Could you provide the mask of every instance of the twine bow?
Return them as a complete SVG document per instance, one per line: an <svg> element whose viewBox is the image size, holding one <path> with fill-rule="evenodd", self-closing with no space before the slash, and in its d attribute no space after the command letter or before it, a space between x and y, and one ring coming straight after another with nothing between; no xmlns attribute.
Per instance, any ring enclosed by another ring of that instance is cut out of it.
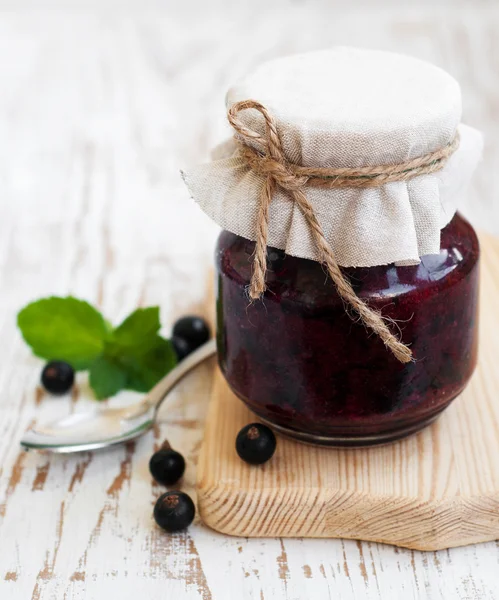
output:
<svg viewBox="0 0 499 600"><path fill-rule="evenodd" d="M228 111L228 120L236 132L242 155L251 169L265 178L260 200L257 222L256 246L249 294L252 299L258 299L266 290L265 282L267 266L266 250L267 246L269 207L277 186L286 191L298 206L307 222L319 253L320 260L325 265L341 299L356 312L365 326L375 332L398 360L405 364L412 360L412 351L392 333L380 313L372 309L356 295L349 281L345 278L325 237L312 206L307 199L303 188L308 185L330 189L344 187L378 187L393 181L404 181L419 175L431 173L442 169L450 155L456 150L459 144L458 133L448 145L429 154L395 165L353 168L309 168L290 163L284 155L275 120L263 105L253 100L246 100L233 104ZM257 109L265 120L265 135L262 136L248 128L239 120L238 113L247 109ZM259 150L250 145L251 140L258 146Z"/></svg>

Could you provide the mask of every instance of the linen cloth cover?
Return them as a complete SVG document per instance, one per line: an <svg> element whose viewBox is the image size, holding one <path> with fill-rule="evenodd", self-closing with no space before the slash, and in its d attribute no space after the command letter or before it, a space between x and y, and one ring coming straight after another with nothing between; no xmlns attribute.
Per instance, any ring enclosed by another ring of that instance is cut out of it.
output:
<svg viewBox="0 0 499 600"><path fill-rule="evenodd" d="M345 267L366 267L391 263L418 264L420 256L440 253L440 230L453 218L481 154L483 136L476 130L461 123L461 91L456 80L440 68L415 58L388 52L340 47L330 50L276 59L262 65L228 91L226 101L228 107L241 100L251 99L262 103L275 118L285 156L291 163L312 167L350 167L395 164L423 155L448 145L459 127L460 145L442 170L401 182L392 182L376 188L323 189L306 186L305 191L339 264ZM264 178L251 170L239 154L237 145L232 138L214 151L215 160L182 173L192 196L205 212L221 227L248 239L255 240L258 208ZM318 260L318 255L305 218L286 192L278 188L270 205L268 244L294 256ZM239 113L239 118L246 126L262 135L265 131L262 115L253 108Z"/></svg>

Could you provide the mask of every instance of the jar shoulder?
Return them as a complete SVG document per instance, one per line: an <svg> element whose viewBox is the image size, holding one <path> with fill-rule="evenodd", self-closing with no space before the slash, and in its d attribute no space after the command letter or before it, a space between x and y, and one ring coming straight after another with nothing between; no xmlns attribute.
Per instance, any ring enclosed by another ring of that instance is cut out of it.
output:
<svg viewBox="0 0 499 600"><path fill-rule="evenodd" d="M441 249L439 254L422 256L420 264L408 266L385 265L357 268L346 268L342 270L350 281L357 295L365 299L375 298L379 299L407 294L424 289L428 291L451 287L472 271L476 269L479 257L479 244L477 236L471 224L457 213L441 233ZM314 303L333 302L336 296L332 282L326 276L322 266L317 262L287 255L281 250L269 248L268 255L267 288L272 292L269 297ZM255 243L229 232L223 231L219 236L216 255L218 268L222 274L243 285L247 285L251 279L252 267L252 258L255 247Z"/></svg>

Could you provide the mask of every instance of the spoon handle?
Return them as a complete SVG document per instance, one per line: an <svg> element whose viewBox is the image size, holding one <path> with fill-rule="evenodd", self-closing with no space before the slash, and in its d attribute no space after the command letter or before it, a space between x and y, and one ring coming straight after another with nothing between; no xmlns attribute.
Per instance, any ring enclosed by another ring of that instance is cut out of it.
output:
<svg viewBox="0 0 499 600"><path fill-rule="evenodd" d="M201 363L212 356L216 354L216 339L211 339L185 358L161 380L160 380L148 394L144 401L149 407L154 406L156 412L169 392L184 376Z"/></svg>

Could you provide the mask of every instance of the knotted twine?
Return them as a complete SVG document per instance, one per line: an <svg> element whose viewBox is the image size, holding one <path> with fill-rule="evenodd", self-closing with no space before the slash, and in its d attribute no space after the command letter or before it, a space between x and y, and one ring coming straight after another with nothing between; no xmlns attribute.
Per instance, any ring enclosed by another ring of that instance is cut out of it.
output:
<svg viewBox="0 0 499 600"><path fill-rule="evenodd" d="M326 239L312 206L307 199L303 188L310 186L326 188L362 188L379 187L394 181L406 181L418 176L440 171L459 145L459 133L443 148L417 158L393 165L370 166L354 168L324 168L304 167L289 162L284 155L275 119L263 105L253 99L235 103L228 109L228 119L237 134L235 138L239 145L241 155L251 169L265 178L261 194L256 226L257 232L252 277L249 290L250 299L259 299L266 289L265 283L267 266L266 254L269 212L269 207L277 186L284 190L299 207L309 227L321 261L325 265L341 299L358 314L362 323L376 333L401 364L412 361L412 351L392 333L380 313L371 308L356 295L349 281L344 276ZM249 129L238 118L238 113L247 109L255 109L263 116L265 124L265 137Z"/></svg>

